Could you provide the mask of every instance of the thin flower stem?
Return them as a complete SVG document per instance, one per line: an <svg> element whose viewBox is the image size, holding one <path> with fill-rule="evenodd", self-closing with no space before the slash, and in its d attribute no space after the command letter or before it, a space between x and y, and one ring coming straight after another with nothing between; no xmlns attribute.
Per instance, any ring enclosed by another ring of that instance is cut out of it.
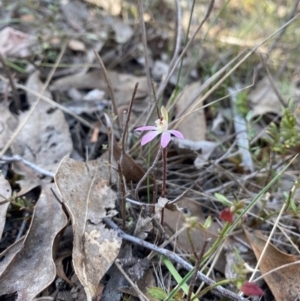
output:
<svg viewBox="0 0 300 301"><path fill-rule="evenodd" d="M214 253L224 238L227 233L227 232L231 225L229 222L226 222L224 227L219 235L217 239L203 257L202 264Z"/></svg>
<svg viewBox="0 0 300 301"><path fill-rule="evenodd" d="M163 148L162 149L162 159L163 167L162 184L162 197L165 198L166 192L166 187L167 169L167 147ZM164 221L164 208L162 208L161 215L161 224L163 227Z"/></svg>
<svg viewBox="0 0 300 301"><path fill-rule="evenodd" d="M163 167L162 184L162 197L164 198L166 194L166 182L167 166L167 148L163 148L162 151L162 159Z"/></svg>
<svg viewBox="0 0 300 301"><path fill-rule="evenodd" d="M153 168L154 168L158 161L161 153L162 147L160 147L160 148L153 162L153 163L148 169L142 178L138 183L135 190L135 194L136 200L140 201L139 200L138 193L139 188L141 185L145 180L150 173Z"/></svg>

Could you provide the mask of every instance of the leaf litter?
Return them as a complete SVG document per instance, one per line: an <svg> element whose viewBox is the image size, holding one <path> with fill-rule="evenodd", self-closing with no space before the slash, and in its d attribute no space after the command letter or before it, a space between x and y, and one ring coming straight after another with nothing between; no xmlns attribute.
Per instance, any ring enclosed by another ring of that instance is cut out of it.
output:
<svg viewBox="0 0 300 301"><path fill-rule="evenodd" d="M299 149L298 135L289 138L289 133L298 132L297 83L296 58L286 56L296 39L290 40L289 24L295 14L290 2L291 13L283 21L282 36L270 46L268 55L272 58L275 81L252 54L259 48L255 47L243 57L238 52L248 45L239 40L238 51L224 42L228 34L222 22L237 21L230 13L238 6L249 13L252 7L229 3L224 12L228 20L219 15L220 3L209 6L198 3L193 14L184 6L173 6L169 3L149 3L140 19L138 7L126 1L67 1L60 3L46 4L37 12L33 7L18 3L11 9L4 4L1 14L6 23L0 34L2 61L1 77L0 130L0 150L7 150L1 160L1 189L0 295L9 294L8 300L32 300L43 296L59 300L121 300L128 297L132 300L155 300L147 288L161 291L164 298L176 289L176 276L162 263L158 254L167 255L183 278L192 265L209 269L208 276L198 271L186 284L200 290L198 298L222 300L220 295L233 300L245 300L237 294L239 289L250 295L262 296L262 300L294 300L300 291L290 276L298 273L297 233L299 212L297 195L294 191L297 184L297 163L293 164L281 175L282 167ZM165 157L154 159L158 150L155 138L149 148L141 147L134 128L151 125L157 120L155 102L169 108L170 127L183 133L184 139L172 139ZM285 201L289 205L279 221L288 234L268 244L264 258L259 259L266 240L257 231L241 233L241 223L235 224L236 218L255 230L263 230L268 236L272 217ZM44 87L44 81L53 70L52 79L38 104L21 130L16 129L27 117ZM264 194L259 194L275 175L280 175L290 185L283 185L281 180ZM249 271L260 259L261 280L249 281ZM258 194L260 199L246 215L240 216L242 209L252 203ZM66 36L68 40L62 60L55 61ZM108 71L99 69L96 54L100 55ZM252 66L259 76L257 83L252 84ZM190 39L183 43L181 22ZM212 279L222 279L229 282L216 287ZM190 297L179 292L173 297L191 301ZM164 189L163 164L168 165L166 184ZM225 224L221 212L228 212L231 218ZM267 32L253 40L269 40ZM134 98L131 94L137 81L140 85ZM141 39L140 30L145 30L147 44ZM152 85L147 70L158 83ZM202 288L196 277L207 284ZM262 20L268 19L268 12L264 12ZM151 172L145 174L155 159ZM130 126L126 136L121 132ZM240 101L244 92L246 103ZM203 24L197 19L204 15ZM125 124L128 113L131 121ZM219 16L211 23L210 17ZM226 25L236 30L234 24ZM113 125L108 126L107 117ZM181 53L185 54L180 64ZM132 111L128 109L132 101Z"/></svg>

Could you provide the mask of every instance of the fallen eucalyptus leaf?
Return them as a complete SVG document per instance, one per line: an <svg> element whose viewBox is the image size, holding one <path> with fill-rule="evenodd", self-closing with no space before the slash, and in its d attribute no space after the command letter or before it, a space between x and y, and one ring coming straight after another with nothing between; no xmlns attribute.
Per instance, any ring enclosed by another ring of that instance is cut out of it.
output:
<svg viewBox="0 0 300 301"><path fill-rule="evenodd" d="M66 215L62 209L61 204L57 201L52 192L49 185L44 187L41 195L36 205L30 227L21 248L10 261L3 272L0 277L0 291L2 295L5 294L17 293L17 301L31 300L54 281L56 274L56 270L53 258L53 246L54 240L57 235L67 223ZM4 262L2 261L0 265Z"/></svg>
<svg viewBox="0 0 300 301"><path fill-rule="evenodd" d="M299 284L297 280L300 279L300 268L299 257L292 255L287 254L280 251L275 246L270 243L267 247L265 254L260 263L259 268L262 275L282 266L286 264L296 263L275 271L263 277L265 281L266 281L276 300L285 301L293 301L297 299L300 294L300 288ZM245 227L244 231L247 237L255 255L258 260L261 256L263 250L265 246L267 240L260 231L249 232Z"/></svg>
<svg viewBox="0 0 300 301"><path fill-rule="evenodd" d="M73 160L66 157L62 162L55 176L55 182L62 196L63 201L71 217L72 221L74 237L72 258L75 272L81 284L83 285L88 301L92 300L96 295L99 282L117 257L121 246L121 240L115 231L106 228L102 221L102 217L112 216L116 214L115 208L116 194L108 185L108 180L110 171L107 163L101 158L97 161L92 161L84 163Z"/></svg>

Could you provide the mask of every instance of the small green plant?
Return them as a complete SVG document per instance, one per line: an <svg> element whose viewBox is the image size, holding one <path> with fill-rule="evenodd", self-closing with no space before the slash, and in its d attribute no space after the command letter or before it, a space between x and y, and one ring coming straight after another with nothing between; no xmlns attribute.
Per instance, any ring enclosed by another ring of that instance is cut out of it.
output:
<svg viewBox="0 0 300 301"><path fill-rule="evenodd" d="M271 123L267 132L269 133L270 137L268 140L271 146L272 151L281 155L285 155L290 149L300 144L300 135L299 128L297 124L297 120L295 116L291 112L289 109L286 109L279 125L279 129L275 123Z"/></svg>
<svg viewBox="0 0 300 301"><path fill-rule="evenodd" d="M248 113L250 109L249 106L248 97L248 93L245 91L241 91L237 96L236 106L237 106L238 113L245 117Z"/></svg>

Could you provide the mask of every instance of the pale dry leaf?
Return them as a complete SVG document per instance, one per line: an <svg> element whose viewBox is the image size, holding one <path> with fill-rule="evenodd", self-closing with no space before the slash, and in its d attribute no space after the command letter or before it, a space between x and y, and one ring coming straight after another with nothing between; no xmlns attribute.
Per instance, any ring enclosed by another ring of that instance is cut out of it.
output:
<svg viewBox="0 0 300 301"><path fill-rule="evenodd" d="M73 147L69 127L65 119L63 112L47 102L40 100L39 104L15 140L12 146L13 153L17 154L31 162L49 171L55 172L60 162L64 156L68 156L72 151ZM29 78L26 85L28 88L36 92L41 92L43 88L43 84L39 78L39 73L35 71ZM27 98L30 105L31 105L36 101L36 97L29 93L27 93ZM28 112L23 112L20 116L21 121L27 117ZM45 91L43 95L51 99L51 94L47 91Z"/></svg>
<svg viewBox="0 0 300 301"><path fill-rule="evenodd" d="M136 223L135 230L133 236L134 236L143 240L145 240L147 237L149 232L153 229L152 220L150 217L146 217L144 218L140 214Z"/></svg>
<svg viewBox="0 0 300 301"><path fill-rule="evenodd" d="M30 49L34 44L36 40L34 37L27 34L23 32L16 30L13 28L8 26L8 27L3 28L0 32L0 53L5 57L26 57L31 54L31 50Z"/></svg>
<svg viewBox="0 0 300 301"><path fill-rule="evenodd" d="M237 103L238 99L238 91L242 88L240 83L236 83L235 87L228 87L228 91L231 95L230 97L232 102L233 114L234 127L236 135L237 144L242 161L241 165L247 170L253 173L254 169L252 157L250 151L250 147L249 142L250 138L248 132L247 122L244 116L239 112Z"/></svg>
<svg viewBox="0 0 300 301"><path fill-rule="evenodd" d="M68 46L71 50L81 52L85 52L86 50L85 44L82 42L78 40L74 39L70 39L68 43Z"/></svg>
<svg viewBox="0 0 300 301"><path fill-rule="evenodd" d="M189 140L196 141L205 140L206 136L206 121L204 111L204 109L199 109L187 116L186 116L182 122L178 125L177 129L183 134L184 138ZM189 106L190 100L194 98L198 91L201 84L200 82L195 82L187 86L186 86L176 103L176 113L179 114Z"/></svg>
<svg viewBox="0 0 300 301"><path fill-rule="evenodd" d="M102 90L96 89L94 89L90 91L83 97L83 100L90 101L95 101L104 100L105 92Z"/></svg>
<svg viewBox="0 0 300 301"><path fill-rule="evenodd" d="M153 79L159 81L167 74L169 69L169 65L165 62L160 60L156 60L153 65L151 74L152 74Z"/></svg>
<svg viewBox="0 0 300 301"><path fill-rule="evenodd" d="M111 15L116 16L120 15L121 14L122 6L122 0L84 0L84 1L92 4L102 8L104 11Z"/></svg>
<svg viewBox="0 0 300 301"><path fill-rule="evenodd" d="M12 191L11 187L9 183L5 178L3 174L0 174L0 202L6 202L0 205L0 242L1 240L1 239L4 227L5 226L7 209L10 203L9 203L8 199L11 197Z"/></svg>
<svg viewBox="0 0 300 301"><path fill-rule="evenodd" d="M265 77L259 81L254 89L249 95L249 99L252 105L252 116L254 117L266 114L267 113L273 113L277 115L282 116L283 110L283 106L273 89L267 77ZM287 90L281 95L288 100L295 95L295 88L294 84L290 84L286 87L281 83L275 80L275 84L278 90Z"/></svg>
<svg viewBox="0 0 300 301"><path fill-rule="evenodd" d="M292 255L286 254L279 250L273 245L270 243L267 247L265 254L260 263L259 268L262 275L282 266L288 264L295 263L295 264L289 266L275 271L263 277L265 281L266 281L276 300L285 301L295 301L300 294L300 285L298 281L294 281L297 279L300 279L300 263L295 262L299 261L299 257ZM264 236L260 231L249 232L245 227L244 231L247 237L255 255L258 260L261 256L263 250L265 246L267 240Z"/></svg>
<svg viewBox="0 0 300 301"><path fill-rule="evenodd" d="M87 300L91 300L96 295L99 282L113 263L117 257L121 246L121 240L115 231L106 228L102 222L102 217L112 216L116 214L115 208L116 194L108 185L108 181L110 169L107 163L101 158L97 161L91 161L86 163L78 162L66 157L62 162L55 176L55 181L72 220L74 238L73 241L73 251L72 255L74 268L75 272L87 295Z"/></svg>
<svg viewBox="0 0 300 301"><path fill-rule="evenodd" d="M236 250L234 249L229 250L231 251L226 252L226 258L225 275L226 279L236 279L238 275L237 276L236 268L239 262L239 258L237 258Z"/></svg>
<svg viewBox="0 0 300 301"><path fill-rule="evenodd" d="M2 103L0 105L0 113L1 111L0 118L0 150L3 149L7 142L11 137L15 129L17 128L18 124L18 118L11 113L8 107Z"/></svg>
<svg viewBox="0 0 300 301"><path fill-rule="evenodd" d="M115 34L115 39L117 43L122 44L123 44L129 41L132 37L134 33L134 32L131 26L125 23L124 22L124 21L116 17L114 17L108 16L107 21L108 19L108 23L112 28Z"/></svg>
<svg viewBox="0 0 300 301"><path fill-rule="evenodd" d="M136 99L140 99L144 98L148 95L147 84L147 80L145 76L139 76L139 77L129 74L123 74L113 71L108 71L108 75L111 81L115 96L116 102L118 106L126 104L127 105L131 99L133 90L136 83L139 82L139 85L136 96ZM77 74L64 77L59 79L55 81L51 87L52 90L62 90L71 88L82 89L97 89L105 91L108 96L109 93L108 88L101 69L96 71L91 72L84 74Z"/></svg>
<svg viewBox="0 0 300 301"><path fill-rule="evenodd" d="M85 3L81 2L82 1L73 0L71 1L67 0L65 1L61 1L60 4L60 8L64 16L64 18L65 22L69 24L72 28L79 32L83 32L85 29L87 25L87 20L91 19L93 17L92 16Z"/></svg>
<svg viewBox="0 0 300 301"><path fill-rule="evenodd" d="M201 169L206 164L210 156L218 145L216 142L203 140L204 141L194 141L186 139L181 139L173 138L173 142L181 149L196 151L200 152L194 162L194 164L197 169Z"/></svg>
<svg viewBox="0 0 300 301"><path fill-rule="evenodd" d="M162 211L165 207L169 201L168 199L163 197L159 197L159 198L156 204L155 205L155 217L157 220L161 220L161 217Z"/></svg>
<svg viewBox="0 0 300 301"><path fill-rule="evenodd" d="M36 205L30 227L21 248L10 261L3 272L0 277L0 290L1 294L6 294L17 293L17 300L31 300L40 292L52 283L56 275L55 265L53 259L53 245L55 237L67 224L67 218L59 202L58 202L50 189L51 185L43 187L41 195Z"/></svg>

